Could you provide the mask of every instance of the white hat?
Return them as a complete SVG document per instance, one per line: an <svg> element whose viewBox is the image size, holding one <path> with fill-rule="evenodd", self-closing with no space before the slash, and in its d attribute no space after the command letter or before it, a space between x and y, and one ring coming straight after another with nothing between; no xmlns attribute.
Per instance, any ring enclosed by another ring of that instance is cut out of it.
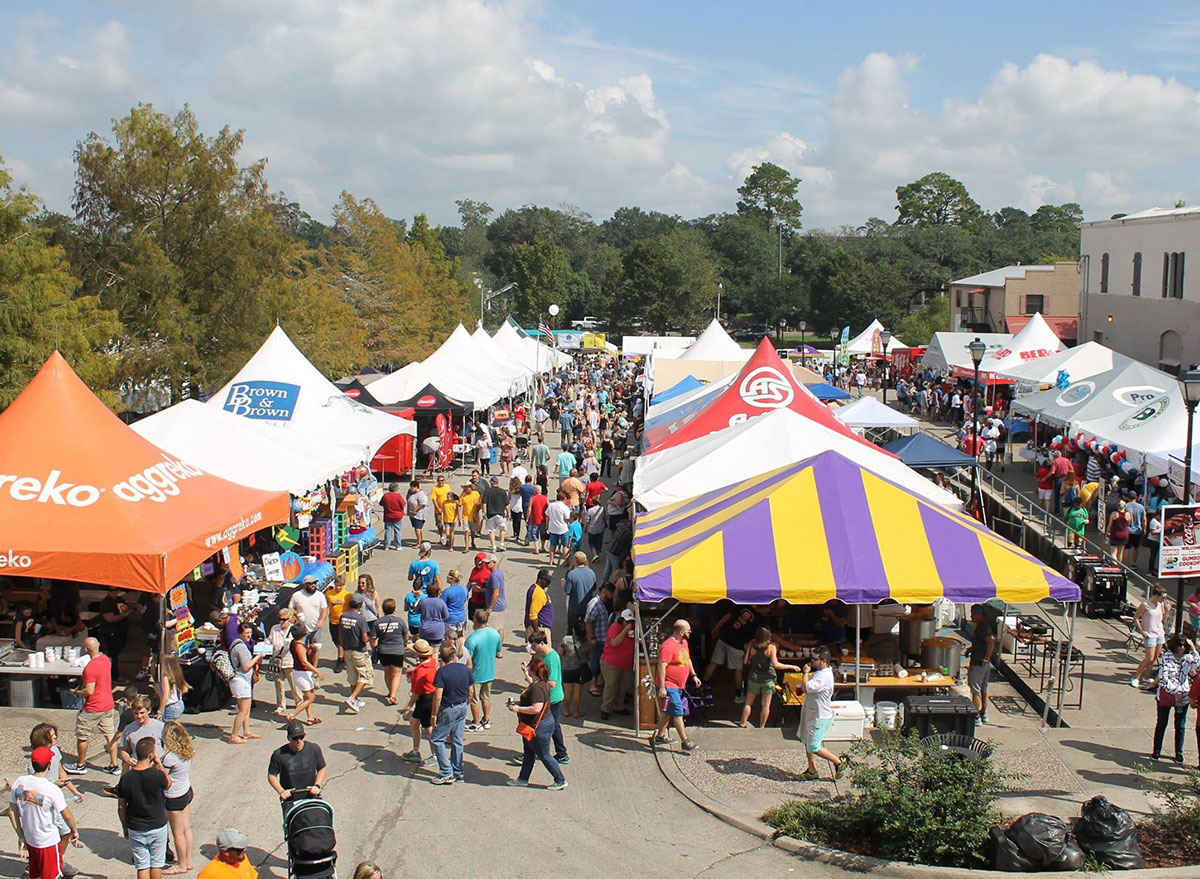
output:
<svg viewBox="0 0 1200 879"><path fill-rule="evenodd" d="M626 608L621 612L620 617L622 620L629 621L634 621L634 614L632 610Z"/></svg>

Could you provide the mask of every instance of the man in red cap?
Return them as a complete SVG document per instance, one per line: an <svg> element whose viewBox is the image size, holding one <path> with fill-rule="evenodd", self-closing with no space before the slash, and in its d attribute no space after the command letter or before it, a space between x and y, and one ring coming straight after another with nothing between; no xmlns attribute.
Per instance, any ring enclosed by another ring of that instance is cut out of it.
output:
<svg viewBox="0 0 1200 879"><path fill-rule="evenodd" d="M58 879L64 875L63 854L68 843L78 844L79 836L75 819L67 805L62 789L47 778L48 771L54 760L54 754L49 747L34 748L31 757L33 775L21 775L14 781L10 791L8 813L18 837L18 850L25 850L28 854L30 879ZM57 822L59 815L69 829L69 836L63 837Z"/></svg>

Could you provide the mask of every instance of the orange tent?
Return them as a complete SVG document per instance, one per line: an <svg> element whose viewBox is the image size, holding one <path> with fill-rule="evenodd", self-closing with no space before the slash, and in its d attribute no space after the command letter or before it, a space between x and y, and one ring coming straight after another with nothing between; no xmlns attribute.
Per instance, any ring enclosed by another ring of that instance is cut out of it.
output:
<svg viewBox="0 0 1200 879"><path fill-rule="evenodd" d="M131 430L95 397L56 351L17 399L0 416L0 574L55 578L111 585L162 594L209 556L255 530L288 520L288 494L250 489L221 479L173 457Z"/></svg>

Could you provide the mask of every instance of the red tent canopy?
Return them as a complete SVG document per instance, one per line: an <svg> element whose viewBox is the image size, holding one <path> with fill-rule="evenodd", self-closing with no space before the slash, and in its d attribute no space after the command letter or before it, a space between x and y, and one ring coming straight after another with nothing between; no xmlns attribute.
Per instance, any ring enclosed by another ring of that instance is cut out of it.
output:
<svg viewBox="0 0 1200 879"><path fill-rule="evenodd" d="M781 360L768 339L764 337L753 355L727 389L703 407L676 421L655 428L647 433L648 453L658 452L778 409L787 408L878 451L878 447L859 436L835 417L832 412L797 381L790 367Z"/></svg>
<svg viewBox="0 0 1200 879"><path fill-rule="evenodd" d="M209 556L255 530L288 520L288 494L251 489L220 479L172 456L131 430L95 397L56 351L15 401L0 416L0 573L98 583L162 594Z"/></svg>

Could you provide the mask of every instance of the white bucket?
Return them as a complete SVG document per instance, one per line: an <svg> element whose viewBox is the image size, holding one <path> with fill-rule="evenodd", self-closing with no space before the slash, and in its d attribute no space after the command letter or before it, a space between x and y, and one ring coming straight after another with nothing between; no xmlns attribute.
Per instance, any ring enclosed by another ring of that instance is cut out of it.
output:
<svg viewBox="0 0 1200 879"><path fill-rule="evenodd" d="M899 707L898 703L885 701L880 701L875 704L875 717L877 722L877 726L882 729L893 729L899 726Z"/></svg>
<svg viewBox="0 0 1200 879"><path fill-rule="evenodd" d="M876 713L876 709L874 705L866 705L864 708L864 715L865 713L864 723L866 727L870 728L875 726Z"/></svg>

